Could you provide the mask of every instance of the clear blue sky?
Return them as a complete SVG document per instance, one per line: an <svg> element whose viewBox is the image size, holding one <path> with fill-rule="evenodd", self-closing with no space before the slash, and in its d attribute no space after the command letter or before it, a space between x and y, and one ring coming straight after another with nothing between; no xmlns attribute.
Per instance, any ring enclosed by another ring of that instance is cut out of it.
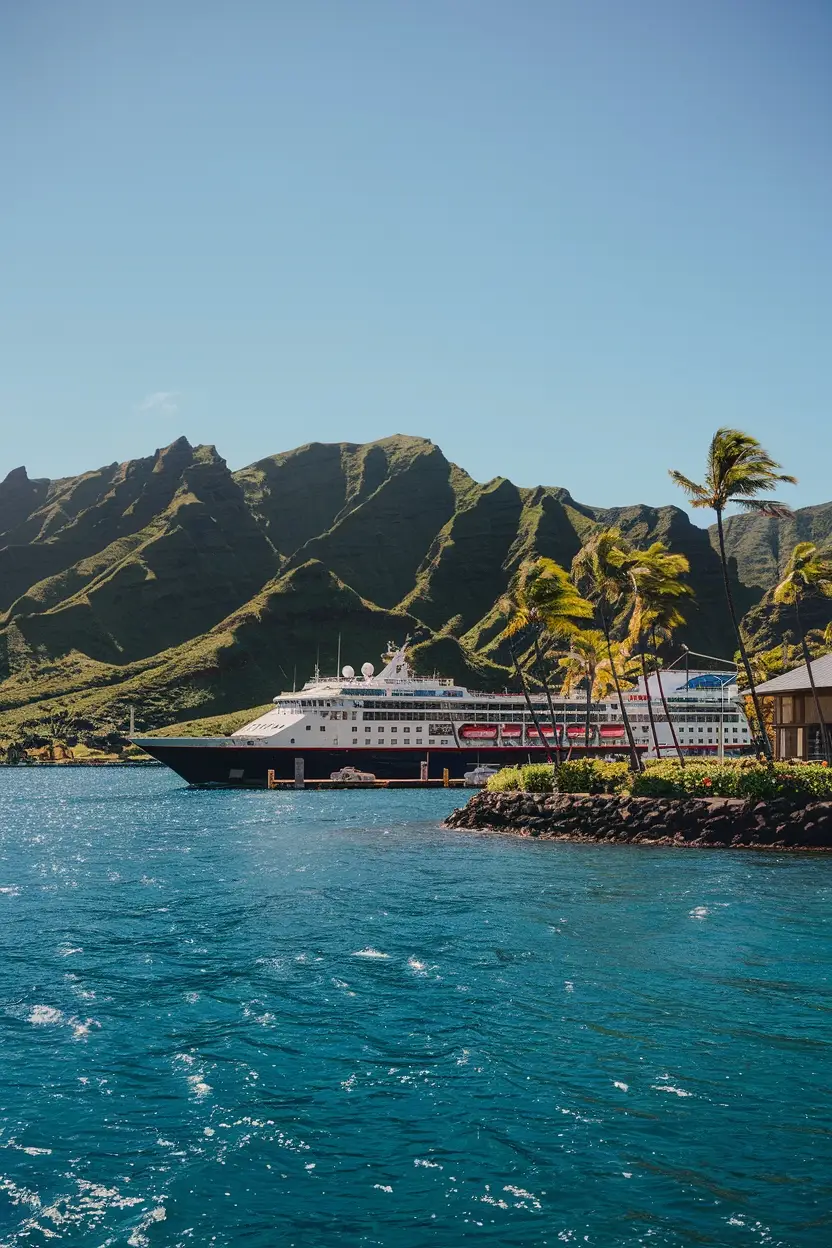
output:
<svg viewBox="0 0 832 1248"><path fill-rule="evenodd" d="M0 5L0 219L0 474L23 462L33 475L59 476L149 452L183 432L193 441L214 441L233 467L313 439L362 441L401 431L428 436L480 480L502 473L521 484L563 484L588 503L682 502L665 475L668 465L698 475L712 429L730 423L754 432L802 481L786 495L797 505L829 499L832 402L832 6L828 0L313 0L28 0Z"/></svg>

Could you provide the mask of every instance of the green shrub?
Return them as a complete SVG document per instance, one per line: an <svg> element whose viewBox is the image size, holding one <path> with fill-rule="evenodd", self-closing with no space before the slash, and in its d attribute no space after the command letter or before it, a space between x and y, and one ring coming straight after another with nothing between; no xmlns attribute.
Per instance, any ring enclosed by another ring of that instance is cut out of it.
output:
<svg viewBox="0 0 832 1248"><path fill-rule="evenodd" d="M782 797L832 799L832 771L823 764L803 763L777 763L773 767L748 759L724 762L689 760L684 768L678 763L668 760L650 762L644 772L633 778L632 791L634 795L656 797L724 797L768 799Z"/></svg>
<svg viewBox="0 0 832 1248"><path fill-rule="evenodd" d="M503 767L501 770L489 777L486 783L486 789L491 792L518 791L522 788L522 779L520 769L516 767Z"/></svg>
<svg viewBox="0 0 832 1248"><path fill-rule="evenodd" d="M555 768L548 764L529 764L520 768L523 790L527 792L552 792L555 787Z"/></svg>
<svg viewBox="0 0 832 1248"><path fill-rule="evenodd" d="M832 770L823 763L776 763L773 768L750 758L724 761L689 759L684 767L672 760L648 760L642 773L634 776L626 762L608 762L592 759L580 759L562 763L557 767L547 764L531 764L520 767L505 767L488 780L486 788L493 792L516 791L606 794L677 798L692 797L727 797L761 799L784 797L832 801Z"/></svg>
<svg viewBox="0 0 832 1248"><path fill-rule="evenodd" d="M622 794L629 791L632 778L628 763L624 761L609 762L595 759L578 759L560 764L557 770L557 786L559 791L573 793L604 794Z"/></svg>

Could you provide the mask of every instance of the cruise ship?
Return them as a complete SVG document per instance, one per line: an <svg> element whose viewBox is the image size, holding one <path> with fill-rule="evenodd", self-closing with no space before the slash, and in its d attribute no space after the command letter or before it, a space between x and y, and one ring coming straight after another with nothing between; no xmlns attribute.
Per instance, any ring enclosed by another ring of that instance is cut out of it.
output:
<svg viewBox="0 0 832 1248"><path fill-rule="evenodd" d="M536 691L531 697L534 716L521 693L473 692L449 679L415 675L408 664L406 644L383 655L384 667L377 675L368 661L357 675L349 665L336 677L315 677L299 691L282 693L273 699L273 708L229 736L200 738L134 737L134 742L194 786L265 787L272 780L324 780L348 765L380 779L428 779L459 778L476 766L521 764L559 757L627 757L629 753L621 707L616 696L592 702L588 744L586 740L586 698L553 696L554 723L545 696ZM656 673L623 694L638 751L648 757L656 757L647 707L651 703L661 757L675 756L672 727L685 754L727 756L750 752L752 739L734 674L668 668L660 676L673 727L667 720Z"/></svg>

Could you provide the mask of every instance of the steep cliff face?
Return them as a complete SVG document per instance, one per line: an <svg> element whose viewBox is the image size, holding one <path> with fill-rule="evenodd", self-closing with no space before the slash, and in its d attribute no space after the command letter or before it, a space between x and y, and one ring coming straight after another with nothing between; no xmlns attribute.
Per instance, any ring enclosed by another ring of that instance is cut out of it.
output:
<svg viewBox="0 0 832 1248"><path fill-rule="evenodd" d="M46 497L50 482L46 479L30 480L24 466L12 470L0 484L0 534L17 527L40 506Z"/></svg>
<svg viewBox="0 0 832 1248"><path fill-rule="evenodd" d="M77 649L96 661L119 663L147 656L203 632L253 595L278 568L278 558L247 505L242 491L213 447L192 448L183 440L150 459L93 475L61 492L24 522L38 535L28 546L9 546L0 551L0 575L12 565L20 577L26 570L26 554L33 553L36 572L41 550L46 550L54 571L11 602L0 631L14 624L18 641L11 654L6 646L5 666L0 648L0 676L24 665L52 660ZM92 500L88 508L80 510L79 490Z"/></svg>
<svg viewBox="0 0 832 1248"><path fill-rule="evenodd" d="M695 602L679 638L696 650L730 656L734 647L713 538L675 507L602 509L579 503L562 487L519 488L503 477L480 485L426 439L399 435L369 444L313 444L275 455L232 474L212 446L191 446L184 437L148 457L57 480L30 480L24 468L12 471L0 485L0 724L37 723L57 707L117 716L128 704L139 705L149 727L189 715L218 714L261 703L291 678L303 682L316 664L333 669L340 635L343 661L375 660L388 640L417 635L414 661L426 671L440 670L486 688L501 688L512 679L497 603L521 561L541 553L568 567L588 530L598 522L618 524L638 544L660 539L690 559ZM832 532L832 504L798 512L794 522L742 517L728 521L729 552L735 558L734 590L750 631L778 641L783 618L767 596L796 539L825 540ZM831 615L825 604L810 616L813 624Z"/></svg>
<svg viewBox="0 0 832 1248"><path fill-rule="evenodd" d="M793 608L773 603L772 590L782 577L793 548L798 542L811 541L821 546L828 545L832 537L832 503L797 509L792 517L778 519L750 514L729 517L725 523L726 549L736 568L738 581L744 587L739 606L744 615L743 629L756 647L766 649L782 644L784 637L791 643L798 641L797 619ZM825 629L832 621L832 599L817 597L808 601L801 610L801 622L804 630ZM713 525L709 532L714 549L718 548L717 529Z"/></svg>
<svg viewBox="0 0 832 1248"><path fill-rule="evenodd" d="M819 544L828 543L832 535L832 502L796 510L792 518L777 519L751 514L730 516L725 523L726 548L730 557L736 560L738 575L742 583L764 591L776 584L782 574L794 545L801 541L812 541ZM716 526L711 526L709 533L713 546L717 548Z"/></svg>
<svg viewBox="0 0 832 1248"><path fill-rule="evenodd" d="M362 476L359 490L327 532L305 543L294 556L294 561L317 558L368 599L390 609L407 596L435 534L454 513L456 500L450 477L450 466L438 447L422 441L415 446L402 448L388 458L382 475L380 462L373 465L375 471L372 485Z"/></svg>

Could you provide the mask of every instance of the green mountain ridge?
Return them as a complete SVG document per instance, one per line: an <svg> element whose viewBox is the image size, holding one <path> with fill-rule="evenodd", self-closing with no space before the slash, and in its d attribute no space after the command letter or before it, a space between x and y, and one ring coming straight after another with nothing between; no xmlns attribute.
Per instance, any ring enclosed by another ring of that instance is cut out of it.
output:
<svg viewBox="0 0 832 1248"><path fill-rule="evenodd" d="M423 672L439 671L481 688L503 688L512 678L495 606L521 560L542 553L567 566L594 522L615 523L640 544L660 539L689 558L696 600L679 640L707 653L730 655L734 647L713 535L676 507L592 507L575 501L565 487L518 487L502 476L479 484L425 438L397 435L373 443L307 444L232 472L214 448L179 439L151 456L56 480L32 479L19 467L0 482L0 733L38 725L60 710L122 722L133 705L142 728L237 712L307 679L317 663L334 670L339 633L344 663L376 659L388 640L415 636L414 661ZM770 604L770 591L795 539L824 540L832 531L832 503L799 510L791 521L735 516L727 522L728 548L735 562L735 591L751 633L774 638L789 622ZM824 603L811 617L825 623L832 613Z"/></svg>

